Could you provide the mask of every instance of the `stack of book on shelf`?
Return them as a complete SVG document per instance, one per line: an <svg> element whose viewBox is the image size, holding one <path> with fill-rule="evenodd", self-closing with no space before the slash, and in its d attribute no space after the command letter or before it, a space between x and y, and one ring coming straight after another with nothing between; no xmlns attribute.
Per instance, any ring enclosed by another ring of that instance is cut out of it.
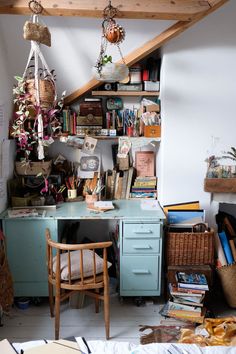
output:
<svg viewBox="0 0 236 354"><path fill-rule="evenodd" d="M169 292L171 297L160 312L162 316L177 318L186 321L190 321L196 323L203 323L204 317L205 317L206 309L204 306L204 302L205 294L209 289L206 278L204 274L197 273L187 274L183 272L176 272L176 276L177 284L169 284Z"/></svg>
<svg viewBox="0 0 236 354"><path fill-rule="evenodd" d="M157 197L157 178L153 176L147 177L138 176L135 180L133 185L131 188L130 198L149 198L156 199Z"/></svg>

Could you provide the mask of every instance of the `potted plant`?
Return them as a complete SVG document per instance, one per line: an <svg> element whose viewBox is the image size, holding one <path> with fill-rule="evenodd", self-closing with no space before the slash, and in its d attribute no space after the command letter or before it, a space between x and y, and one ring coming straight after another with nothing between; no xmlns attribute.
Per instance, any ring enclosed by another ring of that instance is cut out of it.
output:
<svg viewBox="0 0 236 354"><path fill-rule="evenodd" d="M95 68L96 68L95 73L95 78L100 81L111 82L120 82L124 80L129 74L129 70L126 64L124 63L113 63L112 60L112 56L108 55L103 55L99 60L96 65Z"/></svg>
<svg viewBox="0 0 236 354"><path fill-rule="evenodd" d="M22 168L25 170L34 161L44 160L44 153L41 159L38 153L39 151L39 145L43 149L48 146L54 141L53 137L57 136L61 131L61 124L58 117L63 105L63 100L66 92L63 92L61 99L57 101L53 98L54 102L46 101L45 96L40 97L39 105L35 99L35 92L34 85L32 85L32 78L28 76L24 78L16 76L17 84L13 89L13 93L15 110L10 128L10 135L16 139L17 148L16 152L17 152L16 160L18 161L19 174L22 174ZM48 81L47 86L48 87L52 85L49 79L43 79L39 78L39 86L44 81ZM27 174L36 174L42 170L40 167L40 171L27 171ZM45 91L43 90L39 91L40 93Z"/></svg>

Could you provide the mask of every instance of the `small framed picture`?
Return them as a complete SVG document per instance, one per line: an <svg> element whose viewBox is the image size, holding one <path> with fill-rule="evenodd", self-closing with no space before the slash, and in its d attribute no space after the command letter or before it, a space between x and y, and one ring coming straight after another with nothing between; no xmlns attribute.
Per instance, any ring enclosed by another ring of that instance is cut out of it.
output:
<svg viewBox="0 0 236 354"><path fill-rule="evenodd" d="M155 155L153 151L137 151L135 154L135 167L137 172L137 176L147 177L156 175L155 174L155 166L154 159Z"/></svg>

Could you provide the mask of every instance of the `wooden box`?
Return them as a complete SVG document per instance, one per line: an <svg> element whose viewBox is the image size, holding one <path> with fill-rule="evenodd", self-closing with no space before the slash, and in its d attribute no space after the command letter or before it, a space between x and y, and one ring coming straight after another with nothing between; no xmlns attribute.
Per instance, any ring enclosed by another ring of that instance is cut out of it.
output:
<svg viewBox="0 0 236 354"><path fill-rule="evenodd" d="M208 192L217 193L235 193L236 191L236 178L205 178L204 183L204 191Z"/></svg>
<svg viewBox="0 0 236 354"><path fill-rule="evenodd" d="M167 271L167 279L168 283L176 283L176 279L175 274L177 271L184 272L188 274L195 273L193 272L202 273L206 276L209 287L211 287L213 283L214 276L214 272L212 267L209 265L191 265L185 266L181 265L183 266L168 266Z"/></svg>
<svg viewBox="0 0 236 354"><path fill-rule="evenodd" d="M161 126L159 125L154 125L150 126L144 126L144 136L147 137L160 137L161 135Z"/></svg>

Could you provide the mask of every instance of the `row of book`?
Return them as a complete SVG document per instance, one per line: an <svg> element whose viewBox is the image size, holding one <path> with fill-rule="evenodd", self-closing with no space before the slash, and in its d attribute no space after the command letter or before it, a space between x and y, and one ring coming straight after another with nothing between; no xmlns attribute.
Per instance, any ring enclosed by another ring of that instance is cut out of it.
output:
<svg viewBox="0 0 236 354"><path fill-rule="evenodd" d="M133 186L132 185L131 190L130 197L133 198L149 198L156 199L157 197L157 178L153 176L147 177L138 176L135 180Z"/></svg>
<svg viewBox="0 0 236 354"><path fill-rule="evenodd" d="M234 240L229 238L228 237L225 231L221 231L223 232L215 233L215 241L217 256L217 262L216 267L220 267L231 264L235 262L236 262L236 249Z"/></svg>
<svg viewBox="0 0 236 354"><path fill-rule="evenodd" d="M105 174L105 197L107 200L118 199L129 199L130 195L130 191L134 172L134 169L135 168L131 167L127 170L123 171L116 171L115 169L111 170L107 170Z"/></svg>
<svg viewBox="0 0 236 354"><path fill-rule="evenodd" d="M176 318L181 320L188 321L196 323L203 323L204 317L205 317L206 309L204 306L204 299L206 293L209 289L206 278L204 274L196 273L187 274L184 272L176 272L176 284L169 283L169 289L170 299L164 306L160 312L161 315L167 317Z"/></svg>

